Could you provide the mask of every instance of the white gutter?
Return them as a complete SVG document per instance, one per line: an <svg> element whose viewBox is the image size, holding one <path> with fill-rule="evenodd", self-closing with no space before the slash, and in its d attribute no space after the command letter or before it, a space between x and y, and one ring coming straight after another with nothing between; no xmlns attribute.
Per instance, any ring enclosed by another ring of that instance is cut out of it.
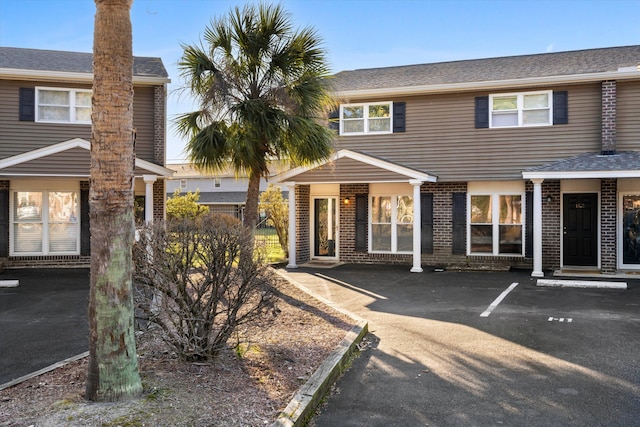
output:
<svg viewBox="0 0 640 427"><path fill-rule="evenodd" d="M566 75L504 80L496 80L476 82L411 86L371 89L362 89L354 90L336 91L337 96L344 98L355 97L410 95L453 92L477 90L498 89L510 88L528 86L547 86L553 84L567 84L593 82L599 82L605 80L617 80L640 79L640 70L632 70L626 71L612 71L596 73Z"/></svg>
<svg viewBox="0 0 640 427"><path fill-rule="evenodd" d="M39 80L50 81L91 83L93 80L93 73L67 72L40 70L31 70L4 68L0 68L0 77L5 79L16 80ZM168 77L148 76L133 75L133 83L141 85L157 85L170 83L171 81Z"/></svg>

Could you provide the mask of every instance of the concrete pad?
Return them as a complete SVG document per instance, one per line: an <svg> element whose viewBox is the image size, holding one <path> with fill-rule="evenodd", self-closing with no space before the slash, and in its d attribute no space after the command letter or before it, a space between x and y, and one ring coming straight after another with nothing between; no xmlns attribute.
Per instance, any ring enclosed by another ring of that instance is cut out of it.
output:
<svg viewBox="0 0 640 427"><path fill-rule="evenodd" d="M627 289L627 283L625 282L590 281L584 280L565 280L543 279L538 279L536 285L542 287L561 287L584 288L609 289Z"/></svg>
<svg viewBox="0 0 640 427"><path fill-rule="evenodd" d="M19 286L19 280L0 280L0 288L11 288Z"/></svg>

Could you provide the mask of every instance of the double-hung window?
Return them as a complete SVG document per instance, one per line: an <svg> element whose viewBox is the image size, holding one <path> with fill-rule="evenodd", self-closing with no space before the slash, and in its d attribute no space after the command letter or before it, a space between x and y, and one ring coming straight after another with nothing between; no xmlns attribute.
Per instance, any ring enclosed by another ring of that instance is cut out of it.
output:
<svg viewBox="0 0 640 427"><path fill-rule="evenodd" d="M57 123L66 123L91 124L91 97L92 93L90 90L57 88L52 88L38 87L36 90L36 121L40 122Z"/></svg>
<svg viewBox="0 0 640 427"><path fill-rule="evenodd" d="M379 133L392 133L392 129L393 102L383 102L381 103L347 104L340 107L340 135L351 135Z"/></svg>
<svg viewBox="0 0 640 427"><path fill-rule="evenodd" d="M371 197L370 244L370 248L371 252L388 252L392 253L403 252L412 252L413 248L413 197L406 195L377 195Z"/></svg>
<svg viewBox="0 0 640 427"><path fill-rule="evenodd" d="M523 194L471 194L469 198L469 213L470 217L469 230L470 254L505 255L523 255Z"/></svg>
<svg viewBox="0 0 640 427"><path fill-rule="evenodd" d="M553 100L552 91L544 91L540 92L532 92L489 95L490 115L490 128L509 127L543 126L553 124Z"/></svg>

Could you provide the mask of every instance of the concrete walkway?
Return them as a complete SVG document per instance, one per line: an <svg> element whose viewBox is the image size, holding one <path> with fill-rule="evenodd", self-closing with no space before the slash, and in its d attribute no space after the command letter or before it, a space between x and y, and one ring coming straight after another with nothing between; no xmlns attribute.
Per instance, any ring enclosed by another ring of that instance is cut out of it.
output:
<svg viewBox="0 0 640 427"><path fill-rule="evenodd" d="M637 362L640 346L640 287L636 281L629 282L629 289L576 289L536 287L528 273L409 273L407 267L342 266L331 270L292 270L287 274L317 294L368 320L370 347L355 360L353 366L338 382L321 413L312 420L311 426L483 426L506 425L549 426L636 426L640 416L640 369ZM486 315L487 309L507 288L510 292Z"/></svg>

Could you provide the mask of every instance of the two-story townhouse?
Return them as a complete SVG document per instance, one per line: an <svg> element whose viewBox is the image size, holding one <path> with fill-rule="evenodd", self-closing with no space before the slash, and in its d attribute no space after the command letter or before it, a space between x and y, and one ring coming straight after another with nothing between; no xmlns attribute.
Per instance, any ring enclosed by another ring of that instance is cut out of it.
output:
<svg viewBox="0 0 640 427"><path fill-rule="evenodd" d="M338 72L333 81L342 104L329 123L338 131L336 151L331 161L311 167L293 169L274 178L290 187L290 239L290 268L313 259L359 263L410 263L412 272L421 272L424 265L457 268L493 269L515 267L532 269L532 276L544 276L544 270L586 271L604 274L640 270L640 46L608 48Z"/></svg>
<svg viewBox="0 0 640 427"><path fill-rule="evenodd" d="M0 47L0 255L7 267L52 265L57 266L87 265L90 253L89 182L91 124L92 54L72 52ZM169 78L160 58L135 57L133 74L134 89L135 165L135 195L144 199L146 221L164 217L165 178L172 175L172 171L164 167L166 130L166 88Z"/></svg>
<svg viewBox="0 0 640 427"><path fill-rule="evenodd" d="M240 176L230 169L214 174L205 173L195 168L190 163L168 164L167 167L175 172L173 176L167 180L167 197L172 197L177 189L181 193L195 192L199 191L199 204L207 206L210 212L231 215L243 220L248 184L248 176ZM285 171L287 162L272 161L269 166L270 174L276 174ZM259 192L265 191L269 184L267 178L261 178ZM287 191L283 191L283 197L288 197Z"/></svg>

